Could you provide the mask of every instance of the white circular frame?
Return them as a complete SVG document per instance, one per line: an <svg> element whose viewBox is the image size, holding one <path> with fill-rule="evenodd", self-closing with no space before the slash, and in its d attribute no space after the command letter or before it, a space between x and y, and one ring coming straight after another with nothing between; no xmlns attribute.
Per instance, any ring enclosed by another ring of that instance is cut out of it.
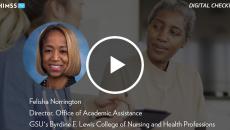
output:
<svg viewBox="0 0 230 130"><path fill-rule="evenodd" d="M144 70L144 61L143 56L140 50L135 43L128 39L124 37L120 36L109 36L107 37L106 37L100 40L93 45L88 54L86 62L86 68L87 74L90 80L95 87L103 92L107 93L108 94L121 94L127 92L132 89L137 85L141 78L143 74ZM89 68L89 61L92 53L95 48L101 43L108 40L112 40L110 39L117 39L125 41L132 45L137 51L140 57L141 61L141 70L139 75L137 79L132 85L127 88L123 90L117 91L110 91L103 88L98 85L93 79L90 73Z"/></svg>

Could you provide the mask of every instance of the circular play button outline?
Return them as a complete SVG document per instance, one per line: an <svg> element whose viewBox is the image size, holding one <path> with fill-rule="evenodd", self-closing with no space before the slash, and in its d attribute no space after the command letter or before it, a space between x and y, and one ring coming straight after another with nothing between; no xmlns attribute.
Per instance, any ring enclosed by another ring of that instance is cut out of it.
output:
<svg viewBox="0 0 230 130"><path fill-rule="evenodd" d="M90 50L87 57L86 62L86 68L87 74L90 80L95 87L103 92L107 93L108 94L121 94L127 92L132 89L137 85L141 78L143 74L144 70L144 61L143 56L140 50L135 43L128 39L124 37L120 36L109 36L104 38L103 38L94 44ZM113 91L107 90L98 85L94 80L91 75L89 69L89 61L92 53L95 48L100 44L105 41L110 40L112 39L116 39L125 41L132 45L137 51L140 57L141 61L141 70L137 79L132 85L127 88L123 90L117 91Z"/></svg>

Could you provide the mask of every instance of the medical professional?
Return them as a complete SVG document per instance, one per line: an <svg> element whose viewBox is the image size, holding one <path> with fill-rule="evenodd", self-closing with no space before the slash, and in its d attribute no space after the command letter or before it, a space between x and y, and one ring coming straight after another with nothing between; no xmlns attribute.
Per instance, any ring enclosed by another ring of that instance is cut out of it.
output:
<svg viewBox="0 0 230 130"><path fill-rule="evenodd" d="M187 44L191 37L195 20L195 12L189 8L187 3L181 0L160 0L153 8L149 16L147 31L147 50L143 52L145 64L144 74L143 74L142 78L138 84L124 96L121 97L117 96L107 96L104 99L100 98L96 101L97 106L102 109L105 108L109 109L117 107L125 102L119 103L120 100L126 100L128 106L132 106L132 110L139 109L150 109L166 111L171 114L164 120L172 123L176 121L184 122L185 121L192 123L194 122L199 123L205 121L205 107L202 82L199 73L191 67L173 61L172 58L175 54ZM163 126L159 128L155 128L154 130L162 130L169 129L184 130L205 129L205 127L201 128L197 125L192 127L187 126L181 127L179 126L175 127ZM123 83L113 83L108 78L103 82L109 86L113 85L113 87L122 87ZM122 77L124 81L127 80L133 75L132 72L128 72L128 75ZM128 61L132 63L136 61Z"/></svg>

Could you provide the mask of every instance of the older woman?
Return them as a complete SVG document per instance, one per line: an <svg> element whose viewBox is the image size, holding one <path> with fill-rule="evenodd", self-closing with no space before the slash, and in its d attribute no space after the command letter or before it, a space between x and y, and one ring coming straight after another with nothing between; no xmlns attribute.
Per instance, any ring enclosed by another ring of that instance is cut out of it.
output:
<svg viewBox="0 0 230 130"><path fill-rule="evenodd" d="M52 25L48 27L41 33L39 41L39 45L37 49L37 69L40 74L49 76L40 84L44 87L50 88L59 89L70 86L71 85L76 82L74 76L79 74L81 66L80 61L80 55L79 50L77 44L77 40L75 34L70 30L63 26L59 24L57 25Z"/></svg>
<svg viewBox="0 0 230 130"><path fill-rule="evenodd" d="M170 123L176 122L182 122L186 121L190 123L199 123L205 121L204 101L202 84L198 72L190 67L175 62L171 59L175 54L180 49L189 41L193 27L195 16L194 11L188 7L186 3L180 0L163 0L155 5L149 16L149 21L147 31L147 51L144 52L145 68L144 73L142 78L136 87L128 92L127 98L130 104L128 106L132 105L134 109L154 109L167 111L171 114L164 120ZM105 97L108 99L99 99L96 103L101 109L106 108L114 108L114 106L120 107L118 106L125 103L118 103L119 100L127 100L112 96L114 97ZM181 127L180 126L172 127L166 125L155 129L193 129L201 125L196 125L192 127L187 126ZM123 85L121 84L116 83L117 88ZM127 75L122 77L126 80L128 80ZM111 83L107 79L106 83ZM132 74L128 75L132 77Z"/></svg>

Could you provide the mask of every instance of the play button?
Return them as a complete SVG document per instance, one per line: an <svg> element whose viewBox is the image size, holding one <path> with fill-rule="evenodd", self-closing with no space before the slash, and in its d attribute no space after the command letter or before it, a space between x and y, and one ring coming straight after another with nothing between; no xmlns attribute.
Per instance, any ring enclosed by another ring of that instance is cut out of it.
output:
<svg viewBox="0 0 230 130"><path fill-rule="evenodd" d="M111 56L110 57L110 72L111 74L116 71L125 66L125 64L115 58Z"/></svg>
<svg viewBox="0 0 230 130"><path fill-rule="evenodd" d="M89 78L93 85L103 92L110 94L119 94L124 93L132 89L140 80L143 73L144 67L144 63L142 54L138 47L130 40L126 38L118 36L111 36L102 39L95 43L90 50L86 61L87 73Z"/></svg>

